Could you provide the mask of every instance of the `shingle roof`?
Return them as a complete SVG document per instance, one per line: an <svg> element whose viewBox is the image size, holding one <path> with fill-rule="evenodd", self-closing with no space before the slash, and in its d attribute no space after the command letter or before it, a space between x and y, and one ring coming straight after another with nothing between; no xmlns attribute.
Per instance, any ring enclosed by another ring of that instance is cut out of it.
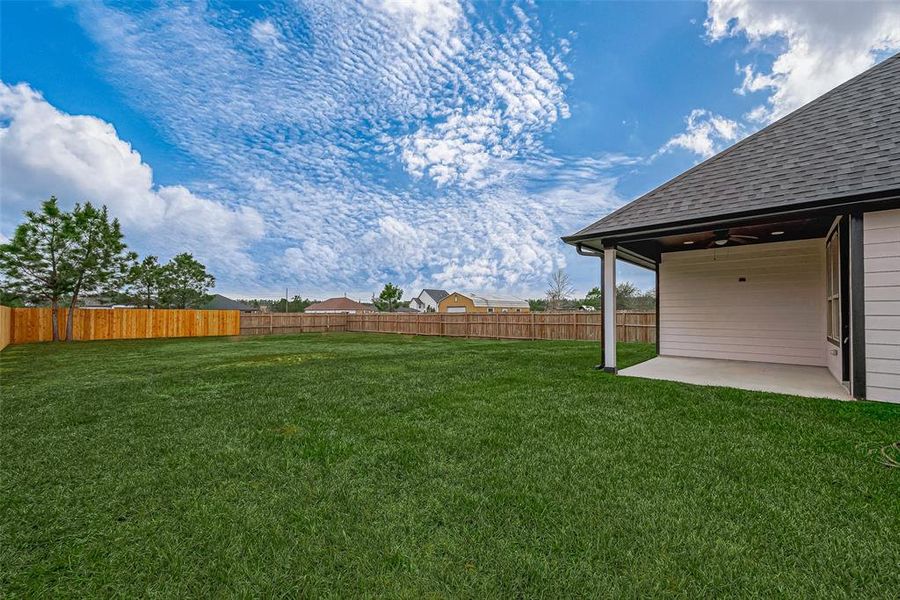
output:
<svg viewBox="0 0 900 600"><path fill-rule="evenodd" d="M798 204L822 202L852 195L900 189L900 53L893 56L729 148L565 239L570 240L642 227L696 220L750 211L772 209Z"/></svg>
<svg viewBox="0 0 900 600"><path fill-rule="evenodd" d="M238 301L231 299L220 294L214 294L211 299L204 307L205 309L212 310L228 310L251 311L257 310L254 307Z"/></svg>
<svg viewBox="0 0 900 600"><path fill-rule="evenodd" d="M422 290L422 293L427 293L435 302L439 302L450 294L446 291L441 289L430 289L426 288Z"/></svg>
<svg viewBox="0 0 900 600"><path fill-rule="evenodd" d="M367 311L372 309L361 303L357 302L345 297L337 297L309 305L305 310L306 312L320 310L348 310Z"/></svg>

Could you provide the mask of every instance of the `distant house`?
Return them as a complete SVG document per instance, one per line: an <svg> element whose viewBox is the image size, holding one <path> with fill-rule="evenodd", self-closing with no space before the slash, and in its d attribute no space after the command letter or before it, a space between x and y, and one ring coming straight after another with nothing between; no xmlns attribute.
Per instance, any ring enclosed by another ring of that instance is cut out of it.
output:
<svg viewBox="0 0 900 600"><path fill-rule="evenodd" d="M309 305L304 312L308 314L347 314L370 313L377 312L373 307L360 303L345 297L337 297Z"/></svg>
<svg viewBox="0 0 900 600"><path fill-rule="evenodd" d="M418 312L437 312L439 302L449 295L448 291L437 289L423 289L417 297L413 298L410 302L410 308Z"/></svg>
<svg viewBox="0 0 900 600"><path fill-rule="evenodd" d="M255 312L259 309L249 305L232 299L219 294L214 294L209 302L201 308L208 310L237 310L243 312Z"/></svg>
<svg viewBox="0 0 900 600"><path fill-rule="evenodd" d="M493 294L479 293L469 293L455 292L448 295L439 302L438 312L445 313L530 313L529 302L513 297Z"/></svg>

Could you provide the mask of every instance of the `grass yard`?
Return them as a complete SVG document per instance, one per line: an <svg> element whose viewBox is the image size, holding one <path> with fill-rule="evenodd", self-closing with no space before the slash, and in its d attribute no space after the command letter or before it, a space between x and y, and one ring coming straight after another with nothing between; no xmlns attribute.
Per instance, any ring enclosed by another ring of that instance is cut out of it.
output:
<svg viewBox="0 0 900 600"><path fill-rule="evenodd" d="M820 400L613 377L593 370L598 348L582 342L501 342L376 335L333 334L258 338L132 341L9 347L1 353L2 407L0 578L2 596L377 596L404 597L614 596L896 597L900 588L900 471L879 464L878 449L900 438L900 406ZM653 355L646 345L621 345L620 363L633 363Z"/></svg>

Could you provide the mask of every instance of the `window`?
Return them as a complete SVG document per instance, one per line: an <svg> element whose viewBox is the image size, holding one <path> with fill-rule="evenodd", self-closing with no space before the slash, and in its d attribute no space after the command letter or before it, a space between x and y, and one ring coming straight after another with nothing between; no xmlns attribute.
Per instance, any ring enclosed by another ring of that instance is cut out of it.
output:
<svg viewBox="0 0 900 600"><path fill-rule="evenodd" d="M836 345L840 345L841 331L841 307L840 290L841 286L840 271L840 231L838 227L826 243L826 307L827 311L826 318L827 323L826 334L827 340Z"/></svg>

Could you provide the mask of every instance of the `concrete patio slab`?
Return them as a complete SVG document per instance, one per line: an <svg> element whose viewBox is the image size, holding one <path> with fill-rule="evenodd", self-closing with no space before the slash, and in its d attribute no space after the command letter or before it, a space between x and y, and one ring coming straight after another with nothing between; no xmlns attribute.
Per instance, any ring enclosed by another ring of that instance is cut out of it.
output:
<svg viewBox="0 0 900 600"><path fill-rule="evenodd" d="M619 371L619 375L624 376L676 381L693 384L729 387L810 397L819 397L843 400L852 399L848 392L831 374L826 367L820 367L701 358L661 356Z"/></svg>

